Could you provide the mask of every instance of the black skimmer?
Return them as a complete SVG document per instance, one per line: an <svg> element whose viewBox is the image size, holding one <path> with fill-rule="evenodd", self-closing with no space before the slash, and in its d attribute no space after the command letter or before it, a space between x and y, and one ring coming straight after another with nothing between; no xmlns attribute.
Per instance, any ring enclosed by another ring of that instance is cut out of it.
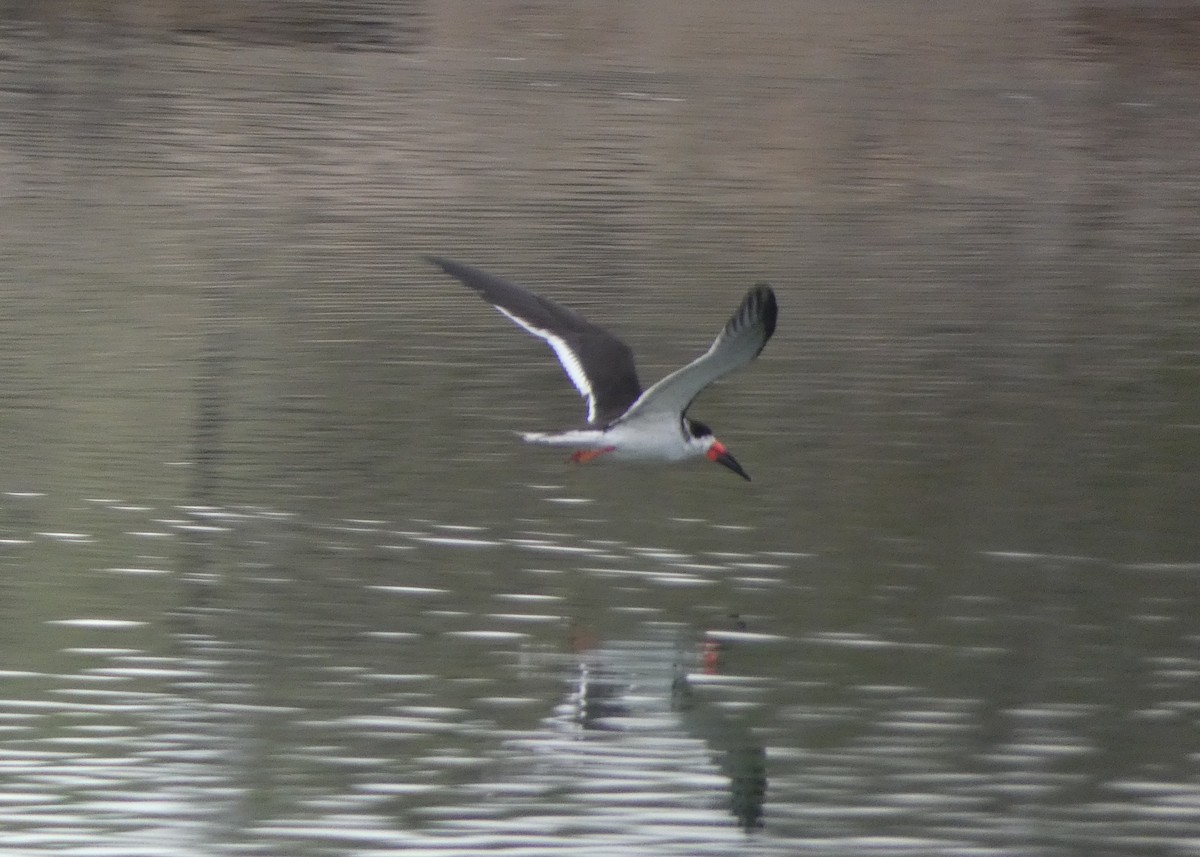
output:
<svg viewBox="0 0 1200 857"><path fill-rule="evenodd" d="M553 433L535 432L521 433L525 442L577 448L569 460L583 463L601 456L612 460L675 461L704 456L749 480L748 475L706 424L685 415L694 398L712 382L755 359L775 330L778 303L769 284L755 284L706 353L643 391L636 372L632 351L626 343L568 308L517 285L473 267L431 255L427 259L474 290L509 319L532 334L549 343L570 379L588 403L587 426Z"/></svg>

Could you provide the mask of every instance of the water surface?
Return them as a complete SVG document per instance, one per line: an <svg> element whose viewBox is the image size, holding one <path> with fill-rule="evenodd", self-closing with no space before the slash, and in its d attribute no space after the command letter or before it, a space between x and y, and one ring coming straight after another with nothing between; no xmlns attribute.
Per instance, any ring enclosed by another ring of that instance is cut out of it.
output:
<svg viewBox="0 0 1200 857"><path fill-rule="evenodd" d="M1017 4L995 11L806 2L703 8L683 22L670 4L600 5L585 14L503 4L480 14L451 3L364 5L353 15L195 21L8 20L0 37L0 254L0 612L0 846L19 854L613 854L1188 854L1200 838L1197 785L1200 362L1196 361L1197 79L1185 8ZM545 349L420 259L432 251L481 265L569 303L628 339L647 383L703 350L753 281L772 281L782 306L778 333L756 363L702 395L695 407L755 478L750 484L704 462L660 468L569 466L559 452L520 446L514 432L572 425L583 406Z"/></svg>

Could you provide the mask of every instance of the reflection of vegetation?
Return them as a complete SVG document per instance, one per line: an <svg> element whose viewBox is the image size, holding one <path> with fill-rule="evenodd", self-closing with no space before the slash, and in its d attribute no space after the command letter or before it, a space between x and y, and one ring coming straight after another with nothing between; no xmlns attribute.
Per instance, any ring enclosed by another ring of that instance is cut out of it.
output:
<svg viewBox="0 0 1200 857"><path fill-rule="evenodd" d="M1193 424L1200 423L1200 363L1196 358L1196 340L1194 321L1187 329L1176 332L1165 341L1162 346L1164 357L1159 379L1174 416L1180 422Z"/></svg>
<svg viewBox="0 0 1200 857"><path fill-rule="evenodd" d="M1084 52L1091 58L1125 57L1141 61L1147 51L1185 67L1195 67L1200 56L1200 11L1188 0L1162 0L1153 4L1131 3L1097 3L1081 5L1075 13L1074 27Z"/></svg>
<svg viewBox="0 0 1200 857"><path fill-rule="evenodd" d="M58 30L80 22L159 33L207 36L258 43L330 44L395 48L408 46L417 28L403 23L414 14L413 4L391 0L353 0L338 2L293 2L289 0L128 0L119 3L106 0L48 0L11 4L0 10L0 18L42 22Z"/></svg>

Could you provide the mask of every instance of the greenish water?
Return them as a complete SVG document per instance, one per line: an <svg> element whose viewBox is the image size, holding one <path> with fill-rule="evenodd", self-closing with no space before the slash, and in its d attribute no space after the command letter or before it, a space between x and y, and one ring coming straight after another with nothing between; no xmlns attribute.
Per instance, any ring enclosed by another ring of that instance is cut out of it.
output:
<svg viewBox="0 0 1200 857"><path fill-rule="evenodd" d="M0 41L0 609L0 851L25 854L467 854L489 849L528 853L949 854L1186 853L1196 839L1200 391L1195 331L1199 92L1185 33L1147 10L1020 5L993 12L785 2L736 12L713 5L680 22L670 6L469 10L439 3L398 7L378 44L313 20L265 40L228 21L210 31L9 21ZM694 406L755 478L750 484L704 462L667 468L570 467L559 452L520 446L514 432L572 425L582 406L548 351L420 259L432 251L480 265L565 301L628 339L649 382L705 349L751 282L770 280L780 297L779 330L757 362L703 394Z"/></svg>

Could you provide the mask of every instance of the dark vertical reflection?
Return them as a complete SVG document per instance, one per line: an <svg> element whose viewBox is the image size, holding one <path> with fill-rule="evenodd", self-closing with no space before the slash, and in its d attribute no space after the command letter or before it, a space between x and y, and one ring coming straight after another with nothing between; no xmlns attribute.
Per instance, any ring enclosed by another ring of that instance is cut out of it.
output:
<svg viewBox="0 0 1200 857"><path fill-rule="evenodd" d="M677 665L671 689L673 710L681 712L683 722L690 733L704 741L721 772L729 779L729 808L741 827L747 831L762 826L768 784L766 750L760 741L756 740L744 722L725 714L708 701L698 697L690 684L687 672Z"/></svg>
<svg viewBox="0 0 1200 857"><path fill-rule="evenodd" d="M220 283L204 290L205 331L193 381L195 409L191 454L189 461L191 480L189 501L182 509L193 524L184 534L181 562L181 582L186 592L183 614L194 618L209 605L214 589L222 579L224 570L217 567L215 545L225 529L218 525L218 513L229 501L228 486L222 482L222 472L226 465L226 431L234 382L236 335L229 326L234 316L234 307L228 284Z"/></svg>
<svg viewBox="0 0 1200 857"><path fill-rule="evenodd" d="M197 408L193 443L191 501L198 506L213 506L221 496L220 487L220 471L224 461L223 430L228 418L228 397L232 388L235 337L231 330L218 330L211 322L198 363L198 371L195 383Z"/></svg>

